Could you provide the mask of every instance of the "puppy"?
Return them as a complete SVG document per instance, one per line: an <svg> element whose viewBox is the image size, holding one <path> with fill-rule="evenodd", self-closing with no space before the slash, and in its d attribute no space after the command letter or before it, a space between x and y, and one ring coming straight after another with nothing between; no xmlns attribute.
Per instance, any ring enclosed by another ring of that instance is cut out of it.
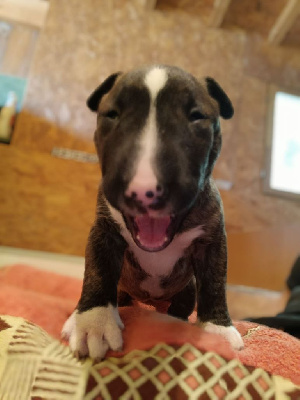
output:
<svg viewBox="0 0 300 400"><path fill-rule="evenodd" d="M220 116L226 119L232 118L234 111L231 102L220 86L211 77L204 78L200 81L177 67L159 65L111 75L93 92L87 101L88 108L97 113L97 126L94 139L103 175L98 195L96 217L87 242L85 272L81 297L75 311L64 325L63 335L69 338L71 349L79 355L102 359L109 348L116 350L122 347L122 324L117 307L131 304L132 299L148 303L169 300L168 314L186 321L197 303L197 321L206 331L218 333L225 337L236 350L244 346L240 334L233 326L227 310L226 297L227 250L222 201L211 176L213 168L221 148Z"/></svg>

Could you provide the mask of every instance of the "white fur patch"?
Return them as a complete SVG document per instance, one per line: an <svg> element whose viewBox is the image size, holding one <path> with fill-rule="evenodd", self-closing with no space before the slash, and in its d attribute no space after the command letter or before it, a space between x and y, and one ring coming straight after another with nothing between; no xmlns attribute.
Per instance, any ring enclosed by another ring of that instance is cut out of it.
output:
<svg viewBox="0 0 300 400"><path fill-rule="evenodd" d="M163 250L156 252L148 252L143 250L137 246L132 237L125 224L122 216L120 212L114 208L107 202L107 204L114 219L121 226L121 233L124 238L137 259L141 268L151 276L142 282L141 287L144 290L154 297L160 297L163 293L163 292L160 286L160 281L161 277L166 276L170 274L176 262L183 256L184 252L195 238L202 236L204 233L203 226L198 226L188 231L182 233L175 236L171 243Z"/></svg>
<svg viewBox="0 0 300 400"><path fill-rule="evenodd" d="M146 290L152 297L159 297L163 295L163 290L160 286L160 281L163 276L168 276L172 271L175 264L183 255L185 250L192 242L196 238L203 234L202 226L200 226L175 236L171 243L164 249L158 252L147 252L139 248L134 242L130 246L142 269L150 276L142 282L141 289Z"/></svg>
<svg viewBox="0 0 300 400"><path fill-rule="evenodd" d="M164 87L166 83L168 78L167 73L165 69L160 67L153 67L147 74L145 78L145 83L149 90L151 95L152 101L154 102L159 91Z"/></svg>
<svg viewBox="0 0 300 400"><path fill-rule="evenodd" d="M139 199L142 200L146 206L145 201L147 201L145 194L147 191L151 191L155 192L158 183L156 176L154 172L152 160L155 153L156 147L157 137L157 133L155 117L156 113L154 107L150 112L150 114L143 132L140 144L140 151L136 169L134 176L129 185L127 190L129 197L133 191L134 192L137 193ZM148 199L148 202L151 203L153 199Z"/></svg>
<svg viewBox="0 0 300 400"><path fill-rule="evenodd" d="M162 68L155 67L149 71L145 77L145 85L148 87L151 98L150 112L141 136L140 145L140 150L135 173L133 178L128 187L127 194L130 196L132 192L137 193L139 199L145 203L150 202L145 196L146 191L156 191L157 184L158 184L153 165L153 159L156 151L157 141L156 111L155 100L159 91L165 86L168 78L166 70Z"/></svg>
<svg viewBox="0 0 300 400"><path fill-rule="evenodd" d="M124 326L120 318L117 308L110 304L106 307L97 307L79 314L76 309L65 323L62 330L62 336L69 339L69 343L70 347L74 353L81 357L89 356L94 359L102 359L105 355L108 349L119 350L122 348L123 343L121 330Z"/></svg>
<svg viewBox="0 0 300 400"><path fill-rule="evenodd" d="M240 334L234 326L224 327L226 326L217 325L210 322L205 322L207 323L201 323L199 324L206 332L219 334L227 340L235 350L239 350L243 349L244 345L242 338Z"/></svg>

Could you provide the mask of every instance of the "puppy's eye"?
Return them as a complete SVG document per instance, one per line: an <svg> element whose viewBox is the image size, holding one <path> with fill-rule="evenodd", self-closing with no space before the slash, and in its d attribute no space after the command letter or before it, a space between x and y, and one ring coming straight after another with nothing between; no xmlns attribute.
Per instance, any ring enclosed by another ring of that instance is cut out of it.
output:
<svg viewBox="0 0 300 400"><path fill-rule="evenodd" d="M203 119L207 119L207 117L198 110L192 110L189 115L189 118L190 122L195 122Z"/></svg>
<svg viewBox="0 0 300 400"><path fill-rule="evenodd" d="M110 119L114 120L118 118L119 116L118 112L115 110L110 110L104 114L104 116Z"/></svg>

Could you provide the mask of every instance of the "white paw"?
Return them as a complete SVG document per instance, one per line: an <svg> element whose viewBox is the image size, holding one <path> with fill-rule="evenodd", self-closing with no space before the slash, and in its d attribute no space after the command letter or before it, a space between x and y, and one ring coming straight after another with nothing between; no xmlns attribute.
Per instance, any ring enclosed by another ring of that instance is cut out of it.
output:
<svg viewBox="0 0 300 400"><path fill-rule="evenodd" d="M103 307L96 307L90 310L80 313L76 309L65 323L62 330L62 338L68 338L70 347L73 352L80 357L89 356L94 359L102 359L105 355L108 349L119 350L122 348L123 343L121 330L124 326L120 318L117 308L110 305Z"/></svg>
<svg viewBox="0 0 300 400"><path fill-rule="evenodd" d="M235 350L239 350L243 349L244 345L242 338L240 334L234 326L224 327L226 326L217 325L210 322L206 322L206 323L201 324L201 326L206 332L219 334L220 335L224 337L231 345Z"/></svg>

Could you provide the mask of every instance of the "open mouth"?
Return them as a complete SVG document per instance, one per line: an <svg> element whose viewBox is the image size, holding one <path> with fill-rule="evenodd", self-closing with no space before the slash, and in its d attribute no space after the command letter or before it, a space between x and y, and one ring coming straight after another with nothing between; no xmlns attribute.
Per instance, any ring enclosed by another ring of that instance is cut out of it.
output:
<svg viewBox="0 0 300 400"><path fill-rule="evenodd" d="M136 244L142 249L146 251L152 252L156 252L161 250L168 246L172 240L174 236L176 229L176 221L175 217L168 216L158 217L151 217L147 214L142 214L134 217L130 216L124 216L127 226Z"/></svg>

